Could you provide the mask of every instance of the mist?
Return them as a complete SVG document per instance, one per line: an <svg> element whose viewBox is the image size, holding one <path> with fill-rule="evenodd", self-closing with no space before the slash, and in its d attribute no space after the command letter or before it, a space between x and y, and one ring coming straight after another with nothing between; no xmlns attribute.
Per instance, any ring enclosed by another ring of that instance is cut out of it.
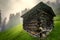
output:
<svg viewBox="0 0 60 40"><path fill-rule="evenodd" d="M55 0L0 0L0 8L2 15L1 14L2 18L2 22L6 16L7 20L6 19L7 23L9 19L9 15L12 14L17 14L15 13L20 12L20 15L22 14L21 11L25 9L25 8L29 8L30 9L36 5L40 2L42 1L45 2L50 1L51 2L55 2Z"/></svg>

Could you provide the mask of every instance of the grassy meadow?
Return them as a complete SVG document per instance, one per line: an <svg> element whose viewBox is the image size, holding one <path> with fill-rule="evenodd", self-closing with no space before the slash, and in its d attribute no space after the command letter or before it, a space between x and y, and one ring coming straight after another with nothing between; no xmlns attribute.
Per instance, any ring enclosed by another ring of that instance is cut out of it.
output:
<svg viewBox="0 0 60 40"><path fill-rule="evenodd" d="M0 32L0 40L39 40L39 38L36 38L30 35L29 36L29 32L28 34L27 32L23 30L23 28L22 24L20 24L10 29L6 30L2 32ZM54 18L55 22L54 20L54 26L55 26L53 30L50 34L45 40L60 40L60 23L59 16L58 16Z"/></svg>

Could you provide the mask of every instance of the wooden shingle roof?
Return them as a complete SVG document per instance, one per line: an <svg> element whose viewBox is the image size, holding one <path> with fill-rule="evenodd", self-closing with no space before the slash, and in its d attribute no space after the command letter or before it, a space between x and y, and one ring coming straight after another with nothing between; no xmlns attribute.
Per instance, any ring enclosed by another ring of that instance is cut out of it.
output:
<svg viewBox="0 0 60 40"><path fill-rule="evenodd" d="M23 15L20 17L24 17L22 18L27 17L30 15L34 13L37 13L39 9L40 10L41 10L47 13L50 13L48 14L54 16L52 17L56 16L51 7L42 2L39 3L34 7ZM37 9L38 9L38 10L37 11Z"/></svg>

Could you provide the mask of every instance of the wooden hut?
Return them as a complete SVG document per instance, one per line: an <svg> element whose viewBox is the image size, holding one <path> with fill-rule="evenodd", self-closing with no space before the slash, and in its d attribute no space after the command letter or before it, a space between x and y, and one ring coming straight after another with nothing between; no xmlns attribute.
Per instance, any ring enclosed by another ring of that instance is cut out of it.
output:
<svg viewBox="0 0 60 40"><path fill-rule="evenodd" d="M24 30L25 30L35 37L45 38L52 30L54 26L53 24L54 22L53 23L53 18L56 16L53 11L51 7L42 2L41 2L38 4L30 10L20 17L23 17L23 26Z"/></svg>

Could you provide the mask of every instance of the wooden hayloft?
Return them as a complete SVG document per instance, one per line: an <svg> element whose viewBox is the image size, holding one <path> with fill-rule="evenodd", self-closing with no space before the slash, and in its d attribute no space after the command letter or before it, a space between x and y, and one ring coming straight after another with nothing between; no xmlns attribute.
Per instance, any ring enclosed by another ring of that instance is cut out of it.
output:
<svg viewBox="0 0 60 40"><path fill-rule="evenodd" d="M24 30L25 30L31 34L32 35L36 37L45 38L52 30L54 26L53 23L53 19L55 16L55 15L51 7L42 2L41 2L38 4L29 11L24 14L23 16L22 14L23 20L23 26Z"/></svg>

